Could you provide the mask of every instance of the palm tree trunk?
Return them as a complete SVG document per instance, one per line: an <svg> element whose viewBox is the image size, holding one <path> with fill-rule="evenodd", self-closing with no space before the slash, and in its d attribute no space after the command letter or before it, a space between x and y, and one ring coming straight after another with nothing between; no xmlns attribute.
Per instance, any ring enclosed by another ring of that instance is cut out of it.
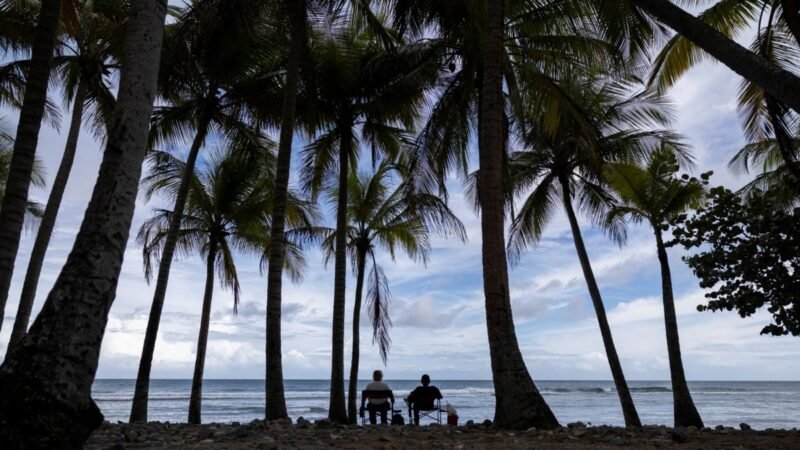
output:
<svg viewBox="0 0 800 450"><path fill-rule="evenodd" d="M505 253L503 179L504 141L502 77L503 0L488 0L488 28L483 57L483 84L481 93L479 137L479 200L481 209L482 257L488 336L496 401L495 424L504 428L526 429L532 426L547 429L558 427L558 422L536 387L526 367L517 342L510 303L507 261Z"/></svg>
<svg viewBox="0 0 800 450"><path fill-rule="evenodd" d="M288 1L291 9L290 47L289 51L285 89L283 102L279 146L276 165L276 173L271 224L271 237L268 252L266 334L266 368L265 389L266 393L265 416L267 420L271 420L288 417L283 384L281 330L282 278L285 253L285 214L291 163L291 151L295 118L296 100L301 61L305 44L305 0Z"/></svg>
<svg viewBox="0 0 800 450"><path fill-rule="evenodd" d="M686 381L682 360L674 301L669 263L667 254L660 230L656 228L655 233L659 261L661 266L663 299L666 334L674 404L674 426L694 426L699 429L703 429L703 422L695 406Z"/></svg>
<svg viewBox="0 0 800 450"><path fill-rule="evenodd" d="M210 243L207 258L207 271L200 327L196 355L196 359L192 383L188 416L188 424L201 424L202 389L204 366L210 323L211 306L213 294L214 280L214 272L217 249L216 239L212 237L212 242Z"/></svg>
<svg viewBox="0 0 800 450"><path fill-rule="evenodd" d="M693 15L687 13L668 0L632 0L633 3L695 44L739 75L757 85L796 111L800 112L800 78L788 71L768 62L754 53L748 50Z"/></svg>
<svg viewBox="0 0 800 450"><path fill-rule="evenodd" d="M143 345L131 409L130 423L147 422L149 388L150 376L156 341L172 263L180 229L184 209L189 190L190 181L194 173L197 157L204 144L209 124L209 120L205 119L198 124L198 129L185 164L169 225L159 264L159 268L155 290L150 312Z"/></svg>
<svg viewBox="0 0 800 450"><path fill-rule="evenodd" d="M40 313L14 353L0 367L0 448L80 448L91 432L102 424L103 416L90 396L109 311L113 303L135 206L155 93L167 0L132 0L123 52L118 99L113 115L108 141L94 190L72 250Z"/></svg>
<svg viewBox="0 0 800 450"><path fill-rule="evenodd" d="M348 195L347 184L349 169L349 155L352 143L351 121L344 121L340 128L339 182L335 244L335 269L332 334L331 382L329 408L329 419L334 422L341 423L347 423L347 411L345 405L344 382L344 330L346 275L346 242Z"/></svg>
<svg viewBox="0 0 800 450"><path fill-rule="evenodd" d="M55 225L57 216L70 173L74 162L87 92L87 86L85 81L81 80L77 88L73 103L72 117L63 156L59 166L37 234L31 254L23 285L17 313L6 353L8 356L27 331L29 321L44 260Z"/></svg>
<svg viewBox="0 0 800 450"><path fill-rule="evenodd" d="M794 37L796 42L800 45L800 0L781 0L782 16L791 33Z"/></svg>
<svg viewBox="0 0 800 450"><path fill-rule="evenodd" d="M44 113L51 64L53 56L61 9L61 0L42 0L25 89L4 196L0 205L0 330L2 327L4 314L20 240L28 199L28 195L41 123Z"/></svg>
<svg viewBox="0 0 800 450"><path fill-rule="evenodd" d="M765 94L765 100L768 114L778 146L779 151L789 172L800 183L800 166L795 155L794 141L787 131L786 127L779 110L780 106L776 99L769 94Z"/></svg>
<svg viewBox="0 0 800 450"><path fill-rule="evenodd" d="M642 425L629 390L615 346L598 285L595 279L593 272L573 207L567 183L561 179L563 202L570 224L576 249L587 286L597 317L605 350L609 363L612 375L621 405L626 426L640 428Z"/></svg>
<svg viewBox="0 0 800 450"><path fill-rule="evenodd" d="M360 313L361 309L366 260L366 251L359 249L357 259L357 281L355 293L355 298L352 323L352 346L348 396L348 416L351 424L356 424L358 415L357 412L357 393L358 375L360 351Z"/></svg>

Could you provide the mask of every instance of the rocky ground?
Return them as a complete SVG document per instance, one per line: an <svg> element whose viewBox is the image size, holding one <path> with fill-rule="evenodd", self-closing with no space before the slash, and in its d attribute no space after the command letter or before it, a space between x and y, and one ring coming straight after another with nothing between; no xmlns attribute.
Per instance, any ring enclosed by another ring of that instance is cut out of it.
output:
<svg viewBox="0 0 800 450"><path fill-rule="evenodd" d="M297 422L283 421L200 425L153 423L135 425L107 423L93 434L86 446L89 450L110 449L115 450L156 448L225 449L342 448L375 448L398 449L427 447L461 449L608 449L623 447L639 449L671 448L692 449L800 449L800 433L797 429L753 431L745 423L738 429L719 427L699 430L692 428L647 427L637 430L603 426L587 426L579 422L557 430L543 430L511 431L494 429L489 422L454 427L440 426L349 426L335 425L323 420L312 423L301 418Z"/></svg>

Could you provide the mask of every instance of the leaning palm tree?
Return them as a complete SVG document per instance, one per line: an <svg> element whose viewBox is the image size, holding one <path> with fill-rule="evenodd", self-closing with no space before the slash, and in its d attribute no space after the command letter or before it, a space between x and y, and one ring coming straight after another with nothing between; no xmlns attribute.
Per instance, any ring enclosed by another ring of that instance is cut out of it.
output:
<svg viewBox="0 0 800 450"><path fill-rule="evenodd" d="M91 398L91 387L94 380L108 315L114 300L134 211L155 93L163 29L167 6L166 0L132 0L127 24L117 100L97 181L83 221L70 254L33 325L12 354L0 366L0 435L0 444L5 448L46 448L81 447L92 431L101 425L103 416Z"/></svg>
<svg viewBox="0 0 800 450"><path fill-rule="evenodd" d="M633 96L629 94L636 85L626 80L604 82L590 79L564 82L563 88L581 110L581 121L571 117L562 118L555 132L547 132L540 119L534 117L523 139L528 151L512 153L509 170L513 190L518 193L529 191L510 227L509 250L514 257L525 248L538 242L559 201L569 220L575 246L599 326L611 372L620 401L626 426L641 427L641 423L628 387L614 342L601 295L584 243L573 201L577 201L579 210L597 224L602 224L606 212L613 203L613 195L603 179L601 165L608 162L641 159L664 144L681 148L676 135L664 128L670 120L670 110L663 97L649 91L641 91ZM620 243L625 239L614 228L606 230Z"/></svg>
<svg viewBox="0 0 800 450"><path fill-rule="evenodd" d="M40 5L35 36L32 43L30 63L25 80L25 87L9 170L9 175L5 185L5 194L0 205L0 329L2 328L4 313L28 203L28 194L31 182L40 127L45 112L46 96L62 5L62 0L42 0ZM0 8L13 8L12 2L3 2Z"/></svg>
<svg viewBox="0 0 800 450"><path fill-rule="evenodd" d="M339 185L336 202L335 271L333 318L331 392L329 414L331 420L342 423L347 423L344 388L344 343L347 216L349 171L358 166L360 141L372 150L373 161L377 160L379 151L393 158L398 152L405 136L405 131L413 126L422 103L425 90L435 79L437 69L433 55L438 50L427 43L403 45L388 51L373 35L356 23L344 24L334 19L332 36L316 35L311 45L311 63L306 73L309 87L314 90L306 95L314 98L314 112L319 126L312 127L313 139L304 151L304 168L301 178L314 197L328 185Z"/></svg>
<svg viewBox="0 0 800 450"><path fill-rule="evenodd" d="M65 104L73 104L72 116L63 155L53 183L31 253L23 285L18 308L7 351L11 352L27 330L41 271L74 160L85 110L92 119L96 135L101 138L105 135L115 100L109 86L110 78L118 63L122 45L122 28L127 20L129 2L121 0L96 3L84 1L78 4L79 11L76 24L64 28L70 33L64 33L53 64L54 70L63 85Z"/></svg>
<svg viewBox="0 0 800 450"><path fill-rule="evenodd" d="M155 289L142 350L130 418L131 422L146 422L151 365L173 257L177 245L180 220L197 158L207 139L220 135L233 143L261 139L259 128L263 123L255 118L247 104L255 83L261 89L276 88L279 75L273 67L263 68L264 60L272 61L275 55L260 51L258 43L264 36L257 26L265 11L263 3L250 0L223 1L217 0L195 0L189 8L178 14L178 21L167 31L160 82L160 94L166 104L155 109L152 121L151 146L157 146L191 141L190 150L184 167L186 171L175 196L172 220L159 261ZM148 273L148 281L153 273Z"/></svg>
<svg viewBox="0 0 800 450"><path fill-rule="evenodd" d="M201 253L206 259L206 278L188 417L189 424L201 423L202 386L205 358L209 332L212 297L216 270L223 286L233 291L235 313L238 305L240 288L233 250L239 253L261 254L268 244L270 235L268 211L273 200L272 195L274 158L265 148L229 148L214 153L200 172L192 175L178 237L177 251L181 254ZM146 273L150 273L153 265L161 258L174 212L158 208L155 214L141 226L136 240L143 248ZM173 199L177 196L186 163L164 153L154 153L155 170L143 182L148 195L161 194ZM289 223L310 227L313 212L309 205L291 197L287 208ZM303 262L287 259L287 263L297 265ZM299 255L291 251L287 256Z"/></svg>
<svg viewBox="0 0 800 450"><path fill-rule="evenodd" d="M791 70L796 67L800 58L798 47L800 40L800 12L785 1L773 2L762 0L724 1L716 2L702 13L698 17L732 37L751 27L757 19L757 34L749 49L776 66ZM771 149L777 150L786 163L783 168L800 182L800 165L797 145L793 142L798 120L798 113L787 108L781 100L747 79L742 79L739 91L739 110L745 135L749 142L744 153L750 157L756 157L759 150L767 152ZM672 38L656 57L651 69L650 82L662 91L668 89L689 69L706 58L708 55L681 35Z"/></svg>
<svg viewBox="0 0 800 450"><path fill-rule="evenodd" d="M682 361L669 262L663 237L663 232L668 230L670 220L690 209L698 207L704 198L706 180L709 174L704 173L700 180L685 175L679 179L674 176L679 169L678 160L674 151L666 147L650 155L645 168L628 163L615 163L607 165L604 169L604 173L610 186L615 190L621 202L610 210L606 220L610 224L627 217L635 223L646 222L650 225L655 235L658 257L661 267L664 315L674 406L674 426L703 428L703 422L694 404L687 384Z"/></svg>
<svg viewBox="0 0 800 450"><path fill-rule="evenodd" d="M591 3L595 7L604 29L610 40L626 50L630 56L639 59L647 54L652 44L657 43L668 27L744 78L755 84L796 111L800 113L800 78L792 72L763 58L739 44L731 38L732 33L747 23L746 15L750 14L747 10L772 6L777 2L746 0L720 0L716 2L714 13L702 18L688 13L669 0L595 0ZM786 17L800 25L797 6L790 5L785 9L792 12ZM701 55L697 50L691 50L695 54L689 59L696 61ZM678 2L696 4L701 2ZM734 14L726 14L733 9ZM689 51L685 45L684 51Z"/></svg>
<svg viewBox="0 0 800 450"><path fill-rule="evenodd" d="M389 335L391 321L388 311L390 300L389 283L382 268L378 263L376 254L379 249L387 251L393 260L397 249L401 249L412 259L426 263L431 250L430 235L434 233L453 235L465 241L466 235L463 225L442 200L432 195L411 192L408 185L402 184L390 189L397 166L383 161L372 174L350 174L348 182L348 204L347 249L356 275L356 283L352 325L352 346L348 396L348 413L350 422L355 423L357 419L357 389L360 352L360 319L365 276L370 265L366 306L373 329L373 344L377 344L381 358L386 363L391 342ZM334 255L334 235L331 234L323 243L327 260ZM335 189L331 195L337 194Z"/></svg>

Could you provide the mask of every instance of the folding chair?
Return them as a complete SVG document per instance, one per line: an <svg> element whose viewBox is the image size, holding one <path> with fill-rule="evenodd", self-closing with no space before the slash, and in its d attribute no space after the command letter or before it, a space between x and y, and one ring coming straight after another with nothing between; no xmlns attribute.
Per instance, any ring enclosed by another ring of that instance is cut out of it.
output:
<svg viewBox="0 0 800 450"><path fill-rule="evenodd" d="M365 405L368 399L388 399L389 403L389 408L387 411L387 422L390 423L395 413L399 413L402 411L394 409L394 403L395 403L393 394L391 390L384 390L380 391L372 390L363 390L362 393L361 409L360 410L361 424L365 425L369 423L369 412ZM379 413L376 413L376 423L378 418Z"/></svg>
<svg viewBox="0 0 800 450"><path fill-rule="evenodd" d="M418 411L420 422L424 416L440 424L442 423L442 418L441 399L431 398L420 398L408 404L408 410L409 424L414 424L418 423L414 419L414 410Z"/></svg>

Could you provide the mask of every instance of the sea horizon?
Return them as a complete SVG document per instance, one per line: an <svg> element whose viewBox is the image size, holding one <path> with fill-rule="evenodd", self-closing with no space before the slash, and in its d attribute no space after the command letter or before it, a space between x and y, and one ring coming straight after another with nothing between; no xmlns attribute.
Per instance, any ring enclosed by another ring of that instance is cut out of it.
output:
<svg viewBox="0 0 800 450"><path fill-rule="evenodd" d="M800 427L800 381L690 380L689 385L697 406L707 426L712 427L719 425L735 427L744 422L756 429ZM616 390L612 380L537 380L536 385L562 425L580 421L588 424L623 426L624 422ZM203 389L203 423L246 423L264 417L265 379L205 379ZM491 380L434 380L432 384L439 386L444 398L442 405L449 403L457 409L460 423L471 421L480 422L494 417L494 388ZM187 421L191 379L151 379L148 420L175 423ZM288 413L294 421L301 417L311 420L327 417L330 381L325 379L285 379L284 383ZM627 380L643 424L672 426L673 417L671 384L669 380ZM93 388L93 397L109 422L128 422L135 379L97 379ZM388 378L387 382L394 392L397 408L407 414L402 400L420 381ZM358 380L360 403L360 392L370 380Z"/></svg>

